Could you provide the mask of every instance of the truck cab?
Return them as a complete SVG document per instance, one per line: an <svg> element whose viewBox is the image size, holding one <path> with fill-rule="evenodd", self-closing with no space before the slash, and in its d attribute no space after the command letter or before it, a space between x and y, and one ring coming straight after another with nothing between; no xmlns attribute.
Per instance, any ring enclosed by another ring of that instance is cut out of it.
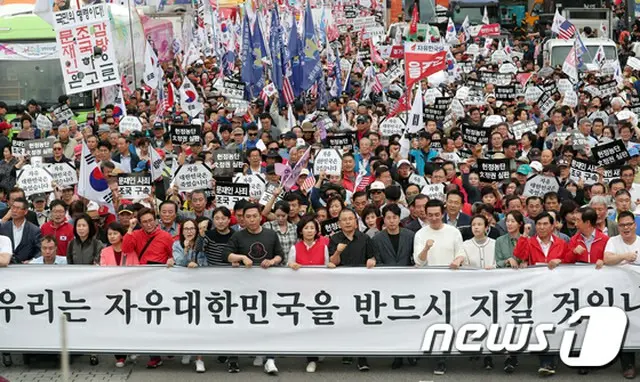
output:
<svg viewBox="0 0 640 382"><path fill-rule="evenodd" d="M486 7L490 23L500 23L499 1L495 0L452 0L449 4L449 14L457 28L462 24L467 16L471 25L478 25L483 23L482 21L485 7Z"/></svg>
<svg viewBox="0 0 640 382"><path fill-rule="evenodd" d="M543 52L544 64L553 67L562 66L574 44L574 39L567 40L559 39L550 39L544 44ZM582 40L589 53L583 58L586 63L590 63L592 59L596 54L599 47L602 46L604 50L606 60L618 60L617 46L613 40L606 38L583 38Z"/></svg>

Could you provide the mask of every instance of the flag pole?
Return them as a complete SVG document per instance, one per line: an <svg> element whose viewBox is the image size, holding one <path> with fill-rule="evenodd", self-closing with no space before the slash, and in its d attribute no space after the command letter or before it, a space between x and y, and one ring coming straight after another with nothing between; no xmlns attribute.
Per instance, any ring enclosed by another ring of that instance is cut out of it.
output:
<svg viewBox="0 0 640 382"><path fill-rule="evenodd" d="M132 55L133 71L134 85L137 89L138 84L137 81L136 68L135 51L134 47L133 26L132 19L131 4L131 0L127 0L128 10L129 26L130 30L131 50Z"/></svg>

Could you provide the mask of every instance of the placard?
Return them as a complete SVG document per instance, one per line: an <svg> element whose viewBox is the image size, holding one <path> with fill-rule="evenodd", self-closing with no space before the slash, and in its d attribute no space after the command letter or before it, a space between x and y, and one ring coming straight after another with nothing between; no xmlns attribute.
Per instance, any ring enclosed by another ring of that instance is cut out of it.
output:
<svg viewBox="0 0 640 382"><path fill-rule="evenodd" d="M41 157L46 158L53 157L53 146L55 141L52 139L39 139L35 140L29 140L25 141L25 151L27 156L34 157Z"/></svg>
<svg viewBox="0 0 640 382"><path fill-rule="evenodd" d="M489 183L499 181L507 180L511 178L510 159L504 158L506 159L479 159L477 160L479 175L481 181Z"/></svg>
<svg viewBox="0 0 640 382"><path fill-rule="evenodd" d="M233 178L234 173L243 171L244 163L244 156L242 152L224 149L218 149L213 152L213 177L218 178Z"/></svg>
<svg viewBox="0 0 640 382"><path fill-rule="evenodd" d="M488 84L490 83L496 86L506 86L512 84L514 76L508 73L500 73L494 72L483 71L479 72L480 73L480 77L484 82Z"/></svg>
<svg viewBox="0 0 640 382"><path fill-rule="evenodd" d="M593 123L595 119L601 119L604 123L606 125L608 121L609 115L606 111L600 110L597 111L593 112L587 117L591 120L592 124Z"/></svg>
<svg viewBox="0 0 640 382"><path fill-rule="evenodd" d="M57 12L53 15L56 20L55 25L57 48L59 55L65 87L65 94L69 95L114 85L119 85L121 81L118 69L114 45L115 41L112 36L110 23L104 4L88 5L79 10ZM85 17L89 14L93 17ZM73 11L78 13L73 15Z"/></svg>
<svg viewBox="0 0 640 382"><path fill-rule="evenodd" d="M24 140L20 138L16 138L14 137L11 142L11 148L13 157L14 156L25 156L26 154L26 140Z"/></svg>
<svg viewBox="0 0 640 382"><path fill-rule="evenodd" d="M148 198L151 193L151 176L147 173L143 172L141 173L118 174L118 186L120 195L122 199L131 200L136 200Z"/></svg>
<svg viewBox="0 0 640 382"><path fill-rule="evenodd" d="M559 184L557 178L550 176L539 175L535 175L528 179L526 183L524 188L523 195L527 197L532 196L544 197L545 194L549 192L557 192L559 189Z"/></svg>
<svg viewBox="0 0 640 382"><path fill-rule="evenodd" d="M462 124L462 128L463 138L464 143L469 145L474 146L478 144L483 145L489 142L490 129L488 128L478 126L474 126L467 124Z"/></svg>
<svg viewBox="0 0 640 382"><path fill-rule="evenodd" d="M543 90L538 86L534 85L530 85L526 87L525 92L525 101L530 102L537 102L543 94Z"/></svg>
<svg viewBox="0 0 640 382"><path fill-rule="evenodd" d="M597 172L598 165L597 164L582 160L577 158L573 158L571 162L570 171L570 179L571 179L578 183L583 180L585 185L590 185L598 182L599 178L599 174Z"/></svg>
<svg viewBox="0 0 640 382"><path fill-rule="evenodd" d="M599 92L600 97L603 98L607 98L613 96L614 96L618 93L617 86L617 81L615 80L609 80L611 81L603 82L597 85Z"/></svg>
<svg viewBox="0 0 640 382"><path fill-rule="evenodd" d="M564 95L567 91L573 91L573 84L568 80L570 79L563 78L558 80L558 84L557 88L560 93L560 94Z"/></svg>
<svg viewBox="0 0 640 382"><path fill-rule="evenodd" d="M327 175L341 175L342 171L342 157L337 149L323 149L319 151L314 160L314 173L319 174L323 171L325 171Z"/></svg>
<svg viewBox="0 0 640 382"><path fill-rule="evenodd" d="M170 129L171 139L173 143L177 145L188 144L195 142L200 142L201 138L201 126L197 125L170 125Z"/></svg>
<svg viewBox="0 0 640 382"><path fill-rule="evenodd" d="M236 81L228 80L225 79L223 82L223 87L221 90L221 95L227 98L241 99L245 99L245 90L246 86L244 83Z"/></svg>
<svg viewBox="0 0 640 382"><path fill-rule="evenodd" d="M137 116L126 116L121 119L118 125L120 133L130 133L135 131L139 131L141 132L143 128L142 123Z"/></svg>
<svg viewBox="0 0 640 382"><path fill-rule="evenodd" d="M577 106L578 102L578 97L575 91L570 90L564 93L563 101L563 105L571 107L573 107Z"/></svg>
<svg viewBox="0 0 640 382"><path fill-rule="evenodd" d="M72 110L65 104L64 104L53 109L53 113L57 121L62 122L60 123L65 123L73 119L75 116Z"/></svg>
<svg viewBox="0 0 640 382"><path fill-rule="evenodd" d="M625 146L624 142L619 138L608 143L594 146L591 151L598 164L603 167L607 167L613 165L620 165L625 163L631 156Z"/></svg>
<svg viewBox="0 0 640 382"><path fill-rule="evenodd" d="M250 188L249 195L252 198L258 200L261 198L265 191L266 184L267 182L264 175L257 173L249 174L245 175L241 173L237 173L233 180L234 183L248 184Z"/></svg>
<svg viewBox="0 0 640 382"><path fill-rule="evenodd" d="M45 167L51 175L53 180L58 186L62 187L72 185L78 184L78 178L77 171L72 162L63 162L61 163L57 163L49 164Z"/></svg>
<svg viewBox="0 0 640 382"><path fill-rule="evenodd" d="M405 126L404 122L400 118L396 117L392 117L384 120L379 127L379 132L382 136L386 137L390 137L394 135L399 135L401 136L404 130Z"/></svg>
<svg viewBox="0 0 640 382"><path fill-rule="evenodd" d="M496 100L503 101L511 101L515 100L516 96L516 92L515 85L511 84L513 85L499 86L495 86L495 92Z"/></svg>
<svg viewBox="0 0 640 382"><path fill-rule="evenodd" d="M44 114L40 114L36 119L36 124L37 128L44 131L48 131L52 129L53 125L52 121Z"/></svg>
<svg viewBox="0 0 640 382"><path fill-rule="evenodd" d="M544 115L550 116L552 114L550 114L554 108L556 103L552 96L548 93L544 92L540 97L537 102L541 111Z"/></svg>
<svg viewBox="0 0 640 382"><path fill-rule="evenodd" d="M603 172L603 180L605 184L608 184L611 180L615 179L619 179L621 171L620 167L616 167L614 168L605 168Z"/></svg>
<svg viewBox="0 0 640 382"><path fill-rule="evenodd" d="M337 133L327 137L324 142L325 147L338 149L338 150L343 152L348 151L353 151L354 149L355 132L345 132L341 133Z"/></svg>
<svg viewBox="0 0 640 382"><path fill-rule="evenodd" d="M250 188L249 184L217 181L215 188L215 197L216 207L221 207L223 206L233 210L234 205L241 200L248 200L250 197Z"/></svg>
<svg viewBox="0 0 640 382"><path fill-rule="evenodd" d="M45 168L41 167L36 167L29 165L25 165L22 169L18 171L16 185L22 189L27 197L36 194L49 192L53 191L53 178Z"/></svg>
<svg viewBox="0 0 640 382"><path fill-rule="evenodd" d="M174 180L180 191L190 192L196 190L211 189L211 180L213 179L211 171L205 164L186 164L179 167L174 175Z"/></svg>
<svg viewBox="0 0 640 382"><path fill-rule="evenodd" d="M534 120L529 120L524 122L522 121L517 121L511 126L511 130L516 140L520 140L525 133L530 132L535 133L537 129L537 125Z"/></svg>
<svg viewBox="0 0 640 382"><path fill-rule="evenodd" d="M437 184L428 184L422 187L421 193L427 196L431 200L436 199L445 202L445 186L442 182Z"/></svg>
<svg viewBox="0 0 640 382"><path fill-rule="evenodd" d="M267 183L265 189L265 190L261 197L258 203L264 206L270 201L279 185L271 183ZM282 200L287 192L283 188L282 190L276 199L276 202Z"/></svg>
<svg viewBox="0 0 640 382"><path fill-rule="evenodd" d="M341 230L339 226L338 217L334 218L328 219L319 224L321 225L321 231L322 235L328 237Z"/></svg>

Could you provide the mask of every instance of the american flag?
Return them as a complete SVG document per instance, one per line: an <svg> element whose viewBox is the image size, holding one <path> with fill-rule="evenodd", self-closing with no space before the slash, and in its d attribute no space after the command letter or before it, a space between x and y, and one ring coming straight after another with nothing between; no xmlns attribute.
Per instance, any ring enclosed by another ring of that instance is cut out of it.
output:
<svg viewBox="0 0 640 382"><path fill-rule="evenodd" d="M288 77L283 78L283 86L282 91L284 99L286 104L291 104L294 102L295 98L293 90L290 82Z"/></svg>
<svg viewBox="0 0 640 382"><path fill-rule="evenodd" d="M156 114L155 112L156 119L161 118L165 115L164 114L170 107L169 103L164 90L164 86L160 85L158 88L157 95L157 99Z"/></svg>
<svg viewBox="0 0 640 382"><path fill-rule="evenodd" d="M558 38L566 40L571 39L574 35L576 31L576 29L574 25L567 20L565 20L559 27Z"/></svg>
<svg viewBox="0 0 640 382"><path fill-rule="evenodd" d="M312 189L316 182L316 180L312 172L307 177L303 183L301 187L303 190L308 191Z"/></svg>
<svg viewBox="0 0 640 382"><path fill-rule="evenodd" d="M263 88L260 93L259 96L260 100L261 98L264 103L266 110L269 99L269 98L266 92L265 93L265 88Z"/></svg>
<svg viewBox="0 0 640 382"><path fill-rule="evenodd" d="M383 89L383 85L382 85L378 76L376 75L374 75L372 79L373 81L372 88L372 92L376 94L382 93Z"/></svg>

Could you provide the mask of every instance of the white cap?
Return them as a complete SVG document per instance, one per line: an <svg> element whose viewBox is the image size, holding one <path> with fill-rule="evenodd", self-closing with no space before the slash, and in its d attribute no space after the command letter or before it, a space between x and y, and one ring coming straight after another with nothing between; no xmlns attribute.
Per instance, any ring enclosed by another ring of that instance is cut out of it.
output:
<svg viewBox="0 0 640 382"><path fill-rule="evenodd" d="M398 161L397 165L398 169L401 165L406 164L410 166L411 166L411 162L410 164L409 160L405 159L400 159L402 160Z"/></svg>
<svg viewBox="0 0 640 382"><path fill-rule="evenodd" d="M87 211L97 211L99 210L99 206L96 202L90 201L87 206Z"/></svg>
<svg viewBox="0 0 640 382"><path fill-rule="evenodd" d="M195 64L198 65L203 65L204 63L202 59L197 59L199 60L196 60Z"/></svg>
<svg viewBox="0 0 640 382"><path fill-rule="evenodd" d="M386 188L383 182L379 181L375 181L371 184L370 189L371 190L385 190Z"/></svg>
<svg viewBox="0 0 640 382"><path fill-rule="evenodd" d="M533 161L530 163L530 167L534 170L539 173L543 171L543 165L538 161Z"/></svg>
<svg viewBox="0 0 640 382"><path fill-rule="evenodd" d="M300 176L305 175L307 176L311 174L310 173L308 169L304 168L303 168L300 173Z"/></svg>
<svg viewBox="0 0 640 382"><path fill-rule="evenodd" d="M198 118L196 118L192 120L191 124L193 125L202 126L202 123L200 119Z"/></svg>

